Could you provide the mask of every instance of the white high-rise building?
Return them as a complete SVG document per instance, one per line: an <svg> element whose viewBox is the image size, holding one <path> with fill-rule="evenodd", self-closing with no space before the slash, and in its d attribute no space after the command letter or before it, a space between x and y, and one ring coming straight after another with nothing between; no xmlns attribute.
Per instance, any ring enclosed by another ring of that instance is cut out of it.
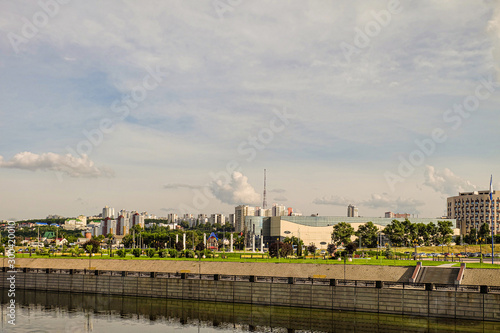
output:
<svg viewBox="0 0 500 333"><path fill-rule="evenodd" d="M210 223L213 224L220 223L218 224L224 225L225 223L225 218L223 214L211 214L211 216L209 220Z"/></svg>
<svg viewBox="0 0 500 333"><path fill-rule="evenodd" d="M355 206L351 204L348 206L347 213L347 217L357 217L359 216L358 212L358 208Z"/></svg>
<svg viewBox="0 0 500 333"><path fill-rule="evenodd" d="M106 206L103 209L102 214L102 218L113 218L115 217L114 208L113 208Z"/></svg>
<svg viewBox="0 0 500 333"><path fill-rule="evenodd" d="M255 216L255 207L251 207L246 205L240 205L236 207L235 208L235 228L236 232L242 232L244 228L245 220L245 216Z"/></svg>
<svg viewBox="0 0 500 333"><path fill-rule="evenodd" d="M473 228L477 230L481 228L482 224L487 223L491 232L496 235L500 233L500 191L493 191L492 196L493 202L490 201L490 194L489 190L482 190L484 191L464 192L459 192L458 196L448 197L447 200L447 218L456 219L456 227L460 229L461 234L468 234ZM492 229L492 221L494 226Z"/></svg>
<svg viewBox="0 0 500 333"><path fill-rule="evenodd" d="M275 203L272 207L272 216L284 216L288 215L286 207L284 205L280 205Z"/></svg>

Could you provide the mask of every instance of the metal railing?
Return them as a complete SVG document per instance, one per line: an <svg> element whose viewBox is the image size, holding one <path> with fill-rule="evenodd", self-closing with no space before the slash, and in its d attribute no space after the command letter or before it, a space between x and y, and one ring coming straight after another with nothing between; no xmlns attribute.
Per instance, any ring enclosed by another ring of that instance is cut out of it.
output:
<svg viewBox="0 0 500 333"><path fill-rule="evenodd" d="M261 283L284 284L311 285L326 285L338 287L376 288L412 290L443 291L469 292L472 293L489 293L500 294L500 286L440 284L428 283L397 282L391 281L354 280L318 278L261 276L238 275L201 274L181 272L150 272L128 271L95 270L83 269L58 269L36 268L15 268L10 271L7 267L3 267L3 272L7 272L43 274L73 275L104 276L147 278L178 279L215 281L231 281Z"/></svg>

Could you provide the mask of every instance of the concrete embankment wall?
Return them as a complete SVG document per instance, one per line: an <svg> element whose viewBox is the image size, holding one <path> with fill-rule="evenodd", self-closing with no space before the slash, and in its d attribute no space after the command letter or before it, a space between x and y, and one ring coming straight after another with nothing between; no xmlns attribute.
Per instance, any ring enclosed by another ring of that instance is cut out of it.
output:
<svg viewBox="0 0 500 333"><path fill-rule="evenodd" d="M26 269L17 269L15 276L15 288L19 289L64 292L136 296L209 301L311 308L425 316L500 321L500 288L480 287L469 287L418 285L406 283L371 281L352 281L346 280L285 277L218 275L204 275L180 273L66 270L40 269ZM4 269L1 273L2 286L4 290L10 288L7 278L13 274Z"/></svg>
<svg viewBox="0 0 500 333"><path fill-rule="evenodd" d="M16 266L26 268L78 269L93 267L97 270L109 270L139 272L167 272L172 273L184 271L200 274L245 275L267 276L312 277L316 275L323 275L329 279L344 279L344 265L279 263L255 262L224 262L167 260L157 260L93 259L89 262L89 258L75 259L16 258ZM404 282L408 282L415 267L399 267L367 265L345 265L345 278L352 280L374 280Z"/></svg>

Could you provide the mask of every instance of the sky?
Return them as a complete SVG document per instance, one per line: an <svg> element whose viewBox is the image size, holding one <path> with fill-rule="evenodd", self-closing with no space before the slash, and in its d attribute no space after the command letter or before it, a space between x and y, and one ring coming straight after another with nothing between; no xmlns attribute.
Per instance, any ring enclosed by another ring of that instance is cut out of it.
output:
<svg viewBox="0 0 500 333"><path fill-rule="evenodd" d="M233 213L236 204L262 205L264 169L267 173L267 204L280 203L305 215L346 215L348 204L357 205L361 216L382 216L387 211L416 214L420 217L437 217L446 213L446 198L462 191L487 190L493 174L493 188L500 188L500 112L500 1L437 1L308 1L212 0L122 1L1 1L0 7L0 220L43 218L50 214L69 216L100 214L104 206L165 216L170 213Z"/></svg>

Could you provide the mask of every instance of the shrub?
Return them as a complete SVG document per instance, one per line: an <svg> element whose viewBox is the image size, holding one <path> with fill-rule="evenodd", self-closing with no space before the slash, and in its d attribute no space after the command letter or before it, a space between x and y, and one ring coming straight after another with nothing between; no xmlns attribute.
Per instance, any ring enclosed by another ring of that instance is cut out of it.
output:
<svg viewBox="0 0 500 333"><path fill-rule="evenodd" d="M386 258L391 259L392 259L394 255L394 251L393 251L391 246L389 243L386 248L385 253Z"/></svg>
<svg viewBox="0 0 500 333"><path fill-rule="evenodd" d="M196 246L196 250L199 251L203 251L205 248L205 243L204 245L203 241L199 242Z"/></svg>
<svg viewBox="0 0 500 333"><path fill-rule="evenodd" d="M158 254L160 258L166 258L167 256L167 250L163 249L159 251Z"/></svg>
<svg viewBox="0 0 500 333"><path fill-rule="evenodd" d="M315 254L317 248L314 243L311 243L308 247L307 245L307 249L309 253Z"/></svg>
<svg viewBox="0 0 500 333"><path fill-rule="evenodd" d="M337 246L336 245L331 243L332 244L328 244L327 248L327 252L331 255L333 255L335 252L337 248Z"/></svg>
<svg viewBox="0 0 500 333"><path fill-rule="evenodd" d="M182 252L183 256L186 258L194 258L195 253L191 250L186 250Z"/></svg>
<svg viewBox="0 0 500 333"><path fill-rule="evenodd" d="M168 253L171 258L177 258L179 255L178 251L175 249L170 249L169 248Z"/></svg>
<svg viewBox="0 0 500 333"><path fill-rule="evenodd" d="M94 239L90 239L90 240L83 244L82 248L85 249L86 252L90 252L89 251L87 248L87 246L91 246L92 247L91 250L92 253L98 253L100 249L100 242Z"/></svg>
<svg viewBox="0 0 500 333"><path fill-rule="evenodd" d="M284 245L284 243L280 242L274 242L269 245L269 256L272 257L277 257L278 255L278 249L280 253L279 254L281 258L281 249Z"/></svg>
<svg viewBox="0 0 500 333"><path fill-rule="evenodd" d="M136 257L140 257L142 252L141 249L137 248L136 248L132 250L132 254Z"/></svg>
<svg viewBox="0 0 500 333"><path fill-rule="evenodd" d="M146 255L150 258L154 257L154 256L156 253L155 249L151 248L150 248L146 250Z"/></svg>
<svg viewBox="0 0 500 333"><path fill-rule="evenodd" d="M123 249L119 249L116 253L119 257L124 258L126 257L126 251Z"/></svg>
<svg viewBox="0 0 500 333"><path fill-rule="evenodd" d="M356 250L358 245L356 244L358 243L352 242L350 243L348 243L345 248L346 250L349 254L353 254Z"/></svg>

